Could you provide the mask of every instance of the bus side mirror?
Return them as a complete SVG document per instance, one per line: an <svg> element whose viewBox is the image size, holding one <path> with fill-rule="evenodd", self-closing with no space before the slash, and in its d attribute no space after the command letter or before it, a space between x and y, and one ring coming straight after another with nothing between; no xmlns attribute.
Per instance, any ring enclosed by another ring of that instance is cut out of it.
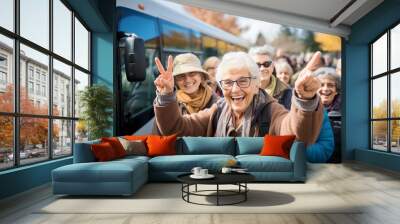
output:
<svg viewBox="0 0 400 224"><path fill-rule="evenodd" d="M141 38L132 34L123 37L119 40L119 44L121 53L122 53L125 66L126 77L129 82L133 82L144 81L146 78L146 70L145 72L146 67L145 52L144 40Z"/></svg>

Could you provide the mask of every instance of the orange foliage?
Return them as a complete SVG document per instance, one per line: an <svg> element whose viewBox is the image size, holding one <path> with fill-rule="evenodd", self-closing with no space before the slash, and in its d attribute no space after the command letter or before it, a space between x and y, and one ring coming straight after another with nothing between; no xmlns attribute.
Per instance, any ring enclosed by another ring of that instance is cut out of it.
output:
<svg viewBox="0 0 400 224"><path fill-rule="evenodd" d="M239 35L243 30L239 26L237 22L237 18L235 16L227 15L223 13L195 7L187 6L185 6L184 9L193 15L197 18L211 25L219 28L227 32L231 33L235 35Z"/></svg>
<svg viewBox="0 0 400 224"><path fill-rule="evenodd" d="M20 120L20 147L23 149L25 145L34 144L44 144L47 142L48 130L48 118L43 118L21 117ZM0 116L0 146L8 148L13 146L13 116ZM20 90L20 105L21 111L25 114L37 114L46 115L49 113L47 112L48 106L40 106L34 105L32 101L30 100L25 88L21 87ZM9 84L5 93L0 93L0 105L1 111L6 112L13 112L14 101L13 94L13 86ZM55 124L53 127L53 138L58 137L59 133L59 129ZM55 114L59 114L59 111L55 109Z"/></svg>
<svg viewBox="0 0 400 224"><path fill-rule="evenodd" d="M341 51L341 41L340 37L333 35L326 34L322 33L315 33L314 40L319 43L322 50L328 52L337 52Z"/></svg>

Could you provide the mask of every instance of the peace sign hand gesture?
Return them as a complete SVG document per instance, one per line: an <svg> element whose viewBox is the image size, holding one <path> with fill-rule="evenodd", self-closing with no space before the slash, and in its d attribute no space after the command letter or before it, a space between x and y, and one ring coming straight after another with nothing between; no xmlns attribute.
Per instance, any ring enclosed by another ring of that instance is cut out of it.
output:
<svg viewBox="0 0 400 224"><path fill-rule="evenodd" d="M167 95L173 92L174 88L174 80L172 75L173 65L173 59L171 55L169 55L168 59L167 70L165 70L158 57L155 58L155 62L160 74L156 79L154 82L158 92L162 95Z"/></svg>
<svg viewBox="0 0 400 224"><path fill-rule="evenodd" d="M295 90L297 95L302 99L308 100L313 98L316 94L321 85L321 84L318 78L313 75L312 72L318 68L320 63L321 54L319 51L315 53L314 54L311 59L307 64L305 68L300 72L299 77L296 81L295 84Z"/></svg>

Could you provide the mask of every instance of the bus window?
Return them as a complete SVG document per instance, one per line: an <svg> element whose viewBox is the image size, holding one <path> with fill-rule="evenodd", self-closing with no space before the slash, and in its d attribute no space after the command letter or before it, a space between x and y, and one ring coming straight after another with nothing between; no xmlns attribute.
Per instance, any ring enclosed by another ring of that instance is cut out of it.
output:
<svg viewBox="0 0 400 224"><path fill-rule="evenodd" d="M226 44L227 46L227 43L223 41L219 40L218 41L218 46L217 44L218 52L219 56L221 57L226 53L227 49Z"/></svg>
<svg viewBox="0 0 400 224"><path fill-rule="evenodd" d="M164 48L172 50L177 49L182 50L186 50L190 51L191 50L190 39L190 30L173 24L165 21L161 21L161 25L163 37L163 42Z"/></svg>
<svg viewBox="0 0 400 224"><path fill-rule="evenodd" d="M247 51L249 50L243 47L241 47L239 46L240 51L248 52Z"/></svg>
<svg viewBox="0 0 400 224"><path fill-rule="evenodd" d="M144 39L146 48L155 48L159 46L159 38L160 36L157 28L157 24L156 19L135 11L127 9L119 8L119 16L118 31L120 32L133 33L139 36Z"/></svg>
<svg viewBox="0 0 400 224"><path fill-rule="evenodd" d="M237 45L234 45L235 51L243 51L241 47Z"/></svg>
<svg viewBox="0 0 400 224"><path fill-rule="evenodd" d="M231 44L227 44L227 52L229 52L236 51L236 47L235 46Z"/></svg>
<svg viewBox="0 0 400 224"><path fill-rule="evenodd" d="M200 48L202 48L201 43L201 33L197 31L192 31L191 34L192 46L192 50L196 52L203 50Z"/></svg>
<svg viewBox="0 0 400 224"><path fill-rule="evenodd" d="M204 58L207 58L213 56L217 56L218 54L217 45L217 41L216 39L209 36L207 36L203 34L202 37L202 41L204 53Z"/></svg>

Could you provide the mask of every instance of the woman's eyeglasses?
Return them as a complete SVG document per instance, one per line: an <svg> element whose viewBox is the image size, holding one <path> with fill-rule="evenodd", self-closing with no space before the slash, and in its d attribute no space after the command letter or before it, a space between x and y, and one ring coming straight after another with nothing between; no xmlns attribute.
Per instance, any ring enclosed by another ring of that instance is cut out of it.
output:
<svg viewBox="0 0 400 224"><path fill-rule="evenodd" d="M266 61L262 63L257 63L257 65L260 69L262 65L264 67L266 68L270 67L272 63L272 61L268 60L270 61Z"/></svg>
<svg viewBox="0 0 400 224"><path fill-rule="evenodd" d="M252 77L242 77L236 80L228 80L230 79L225 80L221 80L220 83L221 87L226 90L228 90L232 88L235 82L240 88L246 88L250 86L251 80L252 79L256 79Z"/></svg>

